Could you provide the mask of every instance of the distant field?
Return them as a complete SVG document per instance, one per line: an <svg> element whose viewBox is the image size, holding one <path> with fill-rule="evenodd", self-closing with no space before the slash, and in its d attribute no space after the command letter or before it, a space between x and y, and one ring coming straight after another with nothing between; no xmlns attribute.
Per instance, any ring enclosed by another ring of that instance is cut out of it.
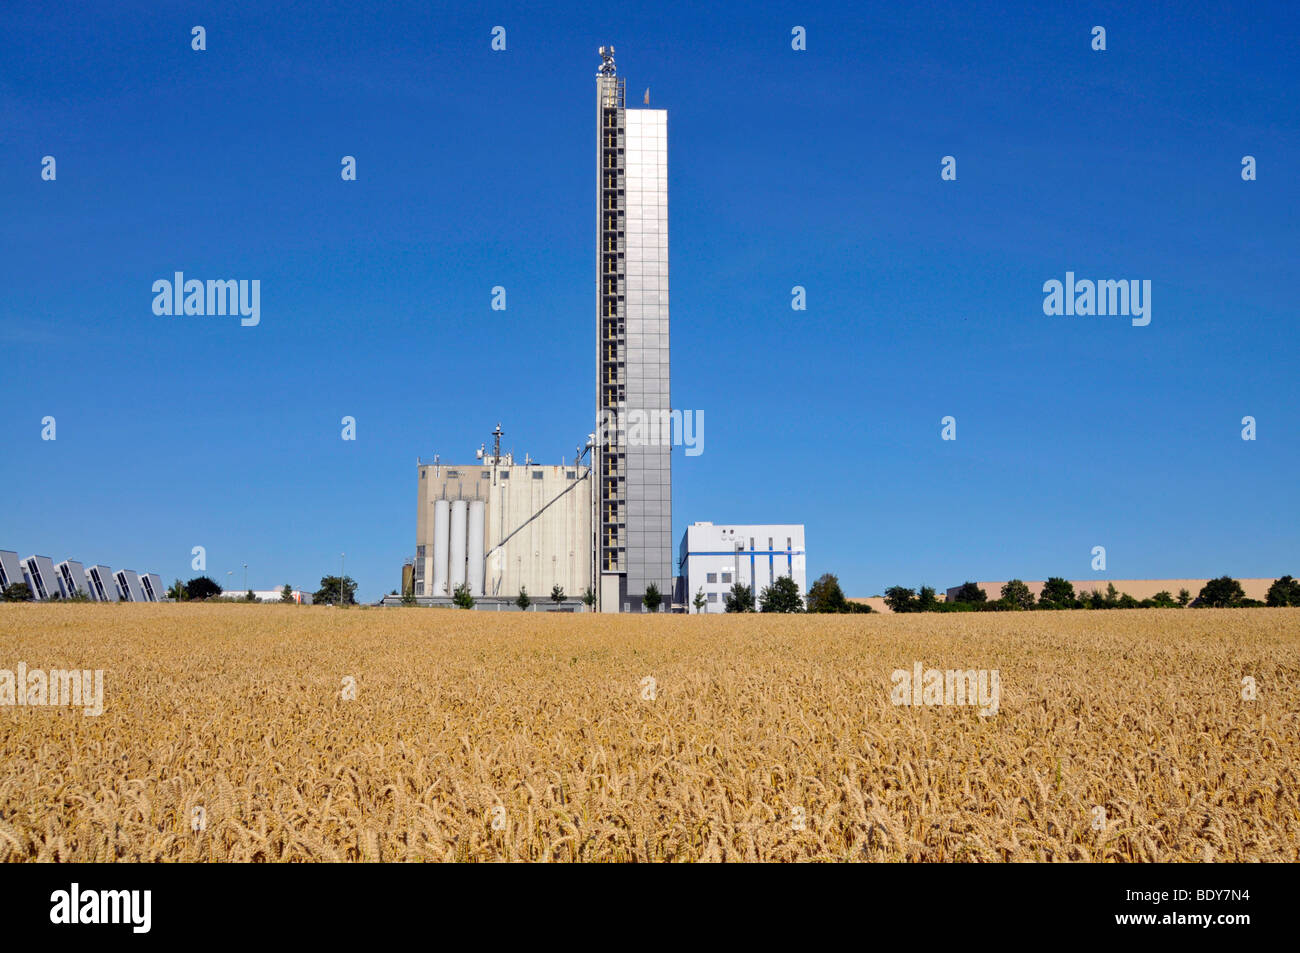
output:
<svg viewBox="0 0 1300 953"><path fill-rule="evenodd" d="M1300 852L1300 609L1093 611L891 616L612 617L473 613L449 610L208 605L0 605L0 670L103 669L103 714L89 717L79 707L0 706L0 860L457 860L1296 861ZM891 672L924 668L998 671L998 712L982 718L970 705L893 705ZM1257 698L1242 700L1246 676L1255 679ZM354 679L355 700L340 697Z"/></svg>

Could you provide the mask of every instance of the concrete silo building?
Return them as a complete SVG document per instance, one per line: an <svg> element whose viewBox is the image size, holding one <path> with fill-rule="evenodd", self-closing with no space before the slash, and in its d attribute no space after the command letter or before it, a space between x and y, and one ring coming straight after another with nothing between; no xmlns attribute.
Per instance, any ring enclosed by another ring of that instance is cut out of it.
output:
<svg viewBox="0 0 1300 953"><path fill-rule="evenodd" d="M539 606L554 607L550 595L557 584L567 597L561 607L576 610L591 584L591 468L580 464L544 465L531 462L516 463L512 454L499 452L500 427L493 454L481 449L474 465L418 462L417 546L411 574L412 593L420 604L451 604L457 586L466 585L481 609L513 609L522 587Z"/></svg>

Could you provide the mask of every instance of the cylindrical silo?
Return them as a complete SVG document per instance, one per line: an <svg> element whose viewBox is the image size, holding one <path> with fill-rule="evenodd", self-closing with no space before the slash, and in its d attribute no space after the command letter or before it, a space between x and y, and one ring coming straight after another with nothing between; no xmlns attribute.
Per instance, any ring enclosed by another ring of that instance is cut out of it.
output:
<svg viewBox="0 0 1300 953"><path fill-rule="evenodd" d="M451 503L450 514L450 545L449 584L453 593L455 589L466 582L467 505L466 501L458 500Z"/></svg>
<svg viewBox="0 0 1300 953"><path fill-rule="evenodd" d="M448 567L450 520L450 505L447 500L441 499L434 502L434 524L432 582L431 594L437 596L449 595L448 583Z"/></svg>
<svg viewBox="0 0 1300 953"><path fill-rule="evenodd" d="M479 499L469 502L468 519L467 570L468 583L472 593L475 597L484 595L484 567L485 503Z"/></svg>

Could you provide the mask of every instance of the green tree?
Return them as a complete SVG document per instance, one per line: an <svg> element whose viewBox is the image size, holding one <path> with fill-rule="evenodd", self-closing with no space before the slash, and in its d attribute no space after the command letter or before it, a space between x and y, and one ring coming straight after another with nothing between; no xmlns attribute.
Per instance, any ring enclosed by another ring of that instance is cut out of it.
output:
<svg viewBox="0 0 1300 953"><path fill-rule="evenodd" d="M983 603L987 601L987 592L975 582L971 581L966 581L957 591L953 601L960 603Z"/></svg>
<svg viewBox="0 0 1300 953"><path fill-rule="evenodd" d="M1046 609L1073 609L1076 603L1073 584L1061 577L1050 577L1045 582L1038 601L1040 607Z"/></svg>
<svg viewBox="0 0 1300 953"><path fill-rule="evenodd" d="M325 576L321 578L320 587L313 596L313 603L318 604L355 605L356 582L350 577Z"/></svg>
<svg viewBox="0 0 1300 953"><path fill-rule="evenodd" d="M167 592L167 597L172 600L177 602L184 601L188 598L185 585L177 578Z"/></svg>
<svg viewBox="0 0 1300 953"><path fill-rule="evenodd" d="M593 587L589 586L586 590L583 597L583 602L589 607L594 607L596 600L596 594Z"/></svg>
<svg viewBox="0 0 1300 953"><path fill-rule="evenodd" d="M557 604L562 603L566 597L564 590L560 584L554 584L551 595L552 601Z"/></svg>
<svg viewBox="0 0 1300 953"><path fill-rule="evenodd" d="M454 589L453 598L453 602L458 608L467 609L473 609L476 603L468 584L462 583Z"/></svg>
<svg viewBox="0 0 1300 953"><path fill-rule="evenodd" d="M1162 590L1154 595L1150 600L1153 607L1166 608L1176 607L1177 603L1171 593L1166 590Z"/></svg>
<svg viewBox="0 0 1300 953"><path fill-rule="evenodd" d="M280 595L280 602L284 604L294 603L295 601L292 588L290 584L285 584L282 589Z"/></svg>
<svg viewBox="0 0 1300 953"><path fill-rule="evenodd" d="M767 613L799 613L805 611L797 583L788 575L779 576L770 586L764 588L760 595L760 611Z"/></svg>
<svg viewBox="0 0 1300 953"><path fill-rule="evenodd" d="M1231 577L1225 575L1207 582L1198 596L1196 604L1202 607L1231 607L1240 605L1245 595L1240 583Z"/></svg>
<svg viewBox="0 0 1300 953"><path fill-rule="evenodd" d="M643 603L650 613L657 613L662 602L662 597L656 584L652 582L647 585L644 596Z"/></svg>
<svg viewBox="0 0 1300 953"><path fill-rule="evenodd" d="M885 590L884 601L894 613L904 613L916 611L916 600L914 590L901 586L895 586Z"/></svg>
<svg viewBox="0 0 1300 953"><path fill-rule="evenodd" d="M3 601L10 602L22 602L35 601L32 592L28 584L24 582L13 583L3 589Z"/></svg>
<svg viewBox="0 0 1300 953"><path fill-rule="evenodd" d="M693 603L697 613L702 613L706 605L707 601L704 591L703 586L700 586L699 589L693 599Z"/></svg>
<svg viewBox="0 0 1300 953"><path fill-rule="evenodd" d="M1035 603L1031 590L1022 580L1012 579L1003 585L1000 596L1010 609L1019 610L1033 609Z"/></svg>
<svg viewBox="0 0 1300 953"><path fill-rule="evenodd" d="M201 600L213 598L222 594L222 587L209 577L205 576L200 576L189 580L185 585L187 600Z"/></svg>
<svg viewBox="0 0 1300 953"><path fill-rule="evenodd" d="M411 589L407 589L401 596L401 604L406 607L412 607L418 605L415 595Z"/></svg>
<svg viewBox="0 0 1300 953"><path fill-rule="evenodd" d="M527 610L531 604L531 600L526 591L526 587L521 586L519 595L516 600L516 605L522 610Z"/></svg>
<svg viewBox="0 0 1300 953"><path fill-rule="evenodd" d="M1180 588L1177 601L1180 607L1187 607L1191 600L1191 595L1188 589L1184 588Z"/></svg>
<svg viewBox="0 0 1300 953"><path fill-rule="evenodd" d="M827 572L817 579L809 590L807 597L807 611L811 613L842 613L850 611L848 604L836 576Z"/></svg>
<svg viewBox="0 0 1300 953"><path fill-rule="evenodd" d="M920 589L916 604L915 611L922 612L929 612L938 611L939 607L936 590L932 587L922 585Z"/></svg>
<svg viewBox="0 0 1300 953"><path fill-rule="evenodd" d="M737 581L724 597L724 607L726 612L751 612L755 611L754 597L752 588Z"/></svg>
<svg viewBox="0 0 1300 953"><path fill-rule="evenodd" d="M1300 606L1300 583L1288 574L1272 582L1268 590L1265 601L1267 606L1277 607L1294 606Z"/></svg>

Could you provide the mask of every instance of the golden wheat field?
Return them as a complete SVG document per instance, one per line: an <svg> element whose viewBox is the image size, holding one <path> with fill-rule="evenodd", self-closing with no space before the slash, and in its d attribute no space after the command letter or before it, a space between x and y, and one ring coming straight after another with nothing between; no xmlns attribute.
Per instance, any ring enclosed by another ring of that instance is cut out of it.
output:
<svg viewBox="0 0 1300 953"><path fill-rule="evenodd" d="M826 860L831 861L1294 861L1300 857L1300 610L1170 610L881 616L628 617L283 606L93 605L0 605L0 669L103 669L104 711L97 717L69 707L0 706L0 858L10 861L436 861ZM898 707L891 702L891 671L927 667L999 671L1000 708L987 718L968 706ZM1257 683L1254 701L1241 697L1247 675Z"/></svg>

